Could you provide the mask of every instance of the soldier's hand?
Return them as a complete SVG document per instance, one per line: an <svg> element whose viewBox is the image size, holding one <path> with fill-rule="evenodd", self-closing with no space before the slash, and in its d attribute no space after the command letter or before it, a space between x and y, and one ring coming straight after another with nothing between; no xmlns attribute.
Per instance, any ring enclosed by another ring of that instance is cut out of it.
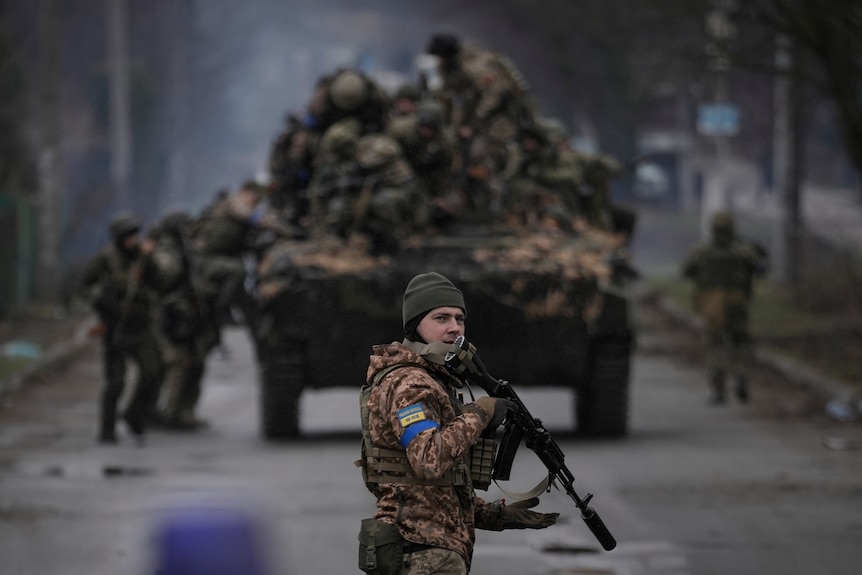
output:
<svg viewBox="0 0 862 575"><path fill-rule="evenodd" d="M485 431L492 433L505 419L508 414L515 406L514 402L507 399L489 397L485 396L480 398L471 404L466 405L467 411L480 411L483 422L485 422Z"/></svg>
<svg viewBox="0 0 862 575"><path fill-rule="evenodd" d="M493 530L501 531L505 529L543 529L556 523L560 513L544 513L536 512L529 510L539 504L539 498L536 497L508 505L501 501L492 503L492 513L497 509L497 516L492 521Z"/></svg>

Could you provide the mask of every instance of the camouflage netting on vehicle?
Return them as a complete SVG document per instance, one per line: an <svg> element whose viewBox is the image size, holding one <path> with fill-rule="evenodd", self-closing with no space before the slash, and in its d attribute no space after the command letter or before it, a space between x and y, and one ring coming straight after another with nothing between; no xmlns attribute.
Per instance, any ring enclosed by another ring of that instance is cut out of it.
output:
<svg viewBox="0 0 862 575"><path fill-rule="evenodd" d="M458 267L473 280L476 288L499 300L502 304L522 311L528 319L548 317L578 317L587 321L598 312L596 307L601 305L601 293L596 286L613 282L613 260L627 257L622 238L605 232L591 230L579 234L563 233L505 234L483 238L479 241L451 242L449 238L411 238L399 256L372 255L360 235L348 242L332 236L313 242L283 241L271 248L260 265L259 294L263 301L268 301L307 278L363 277L375 271L389 275L396 270L403 271Z"/></svg>
<svg viewBox="0 0 862 575"><path fill-rule="evenodd" d="M349 243L334 237L327 237L314 242L286 240L278 242L268 249L258 267L258 293L263 302L269 301L293 285L310 276L326 277L357 276L369 270L388 266L391 262L391 257L387 255L373 256L368 249L367 242L363 242L361 237L357 236Z"/></svg>

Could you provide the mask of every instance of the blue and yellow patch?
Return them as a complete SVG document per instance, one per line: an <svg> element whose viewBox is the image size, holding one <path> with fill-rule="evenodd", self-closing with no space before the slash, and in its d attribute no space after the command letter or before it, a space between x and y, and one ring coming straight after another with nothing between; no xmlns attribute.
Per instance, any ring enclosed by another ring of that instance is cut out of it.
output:
<svg viewBox="0 0 862 575"><path fill-rule="evenodd" d="M400 440L403 448L407 449L408 445L423 431L434 429L440 429L440 425L426 416L424 404L420 403L403 408L397 412L397 416L404 431Z"/></svg>
<svg viewBox="0 0 862 575"><path fill-rule="evenodd" d="M424 408L424 404L419 403L403 408L397 412L397 416L400 422L401 426L405 428L416 422L423 421L427 419Z"/></svg>

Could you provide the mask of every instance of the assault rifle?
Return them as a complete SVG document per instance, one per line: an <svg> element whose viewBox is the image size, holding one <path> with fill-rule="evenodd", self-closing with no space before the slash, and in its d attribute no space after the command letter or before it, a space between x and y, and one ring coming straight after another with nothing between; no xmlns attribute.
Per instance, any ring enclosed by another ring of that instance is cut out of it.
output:
<svg viewBox="0 0 862 575"><path fill-rule="evenodd" d="M564 453L539 419L533 417L509 383L492 377L475 353L475 347L460 335L444 357L444 365L455 374L479 385L489 396L506 399L514 403L515 407L507 417L499 450L493 466L492 475L493 480L508 480L515 455L521 441L537 455L550 473L551 484L559 489L560 484L581 512L581 518L605 550L610 551L616 547L616 541L599 516L588 504L594 495L588 494L582 500L573 488L574 476L564 463Z"/></svg>

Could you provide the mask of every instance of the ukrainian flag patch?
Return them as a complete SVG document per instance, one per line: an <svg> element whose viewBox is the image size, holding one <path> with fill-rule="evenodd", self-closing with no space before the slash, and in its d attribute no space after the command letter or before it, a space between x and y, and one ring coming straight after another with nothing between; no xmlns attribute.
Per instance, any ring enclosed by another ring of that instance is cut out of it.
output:
<svg viewBox="0 0 862 575"><path fill-rule="evenodd" d="M417 422L426 420L426 417L423 403L419 403L404 408L398 411L397 414L399 420L402 427L405 428Z"/></svg>

